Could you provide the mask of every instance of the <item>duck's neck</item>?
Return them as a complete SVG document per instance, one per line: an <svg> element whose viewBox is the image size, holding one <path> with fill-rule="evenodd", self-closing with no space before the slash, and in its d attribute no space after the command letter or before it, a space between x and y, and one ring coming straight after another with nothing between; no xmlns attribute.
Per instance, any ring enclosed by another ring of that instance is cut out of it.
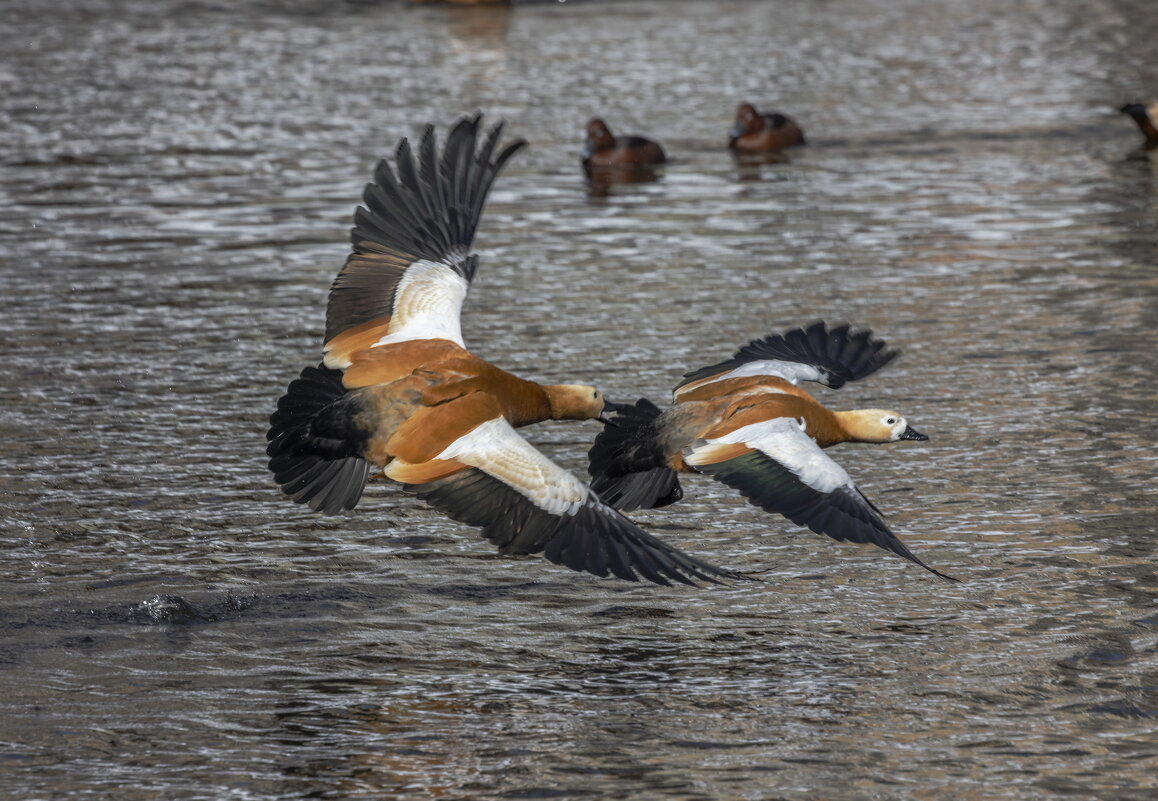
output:
<svg viewBox="0 0 1158 801"><path fill-rule="evenodd" d="M857 442L878 443L882 442L879 419L880 413L876 410L850 410L833 412L835 427L838 432L830 444L837 444L841 442Z"/></svg>
<svg viewBox="0 0 1158 801"><path fill-rule="evenodd" d="M526 381L521 387L521 391L508 394L504 401L504 415L513 427L519 427L533 424L553 419L551 406L547 393L543 387L533 382Z"/></svg>
<svg viewBox="0 0 1158 801"><path fill-rule="evenodd" d="M849 432L842 417L843 412L831 412L826 409L827 414L818 415L814 412L808 416L805 432L816 441L820 447L825 448L855 439Z"/></svg>

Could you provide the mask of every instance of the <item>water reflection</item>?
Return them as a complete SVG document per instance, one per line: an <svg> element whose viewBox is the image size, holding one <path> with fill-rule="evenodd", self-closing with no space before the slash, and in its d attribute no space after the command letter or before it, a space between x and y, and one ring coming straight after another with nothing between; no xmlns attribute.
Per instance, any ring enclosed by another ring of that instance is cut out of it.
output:
<svg viewBox="0 0 1158 801"><path fill-rule="evenodd" d="M586 184L589 195L596 198L606 197L621 188L629 188L633 185L660 181L664 169L645 165L624 164L592 167L586 170Z"/></svg>
<svg viewBox="0 0 1158 801"><path fill-rule="evenodd" d="M444 10L447 30L450 35L453 47L458 51L480 55L484 54L497 58L505 58L508 47L508 37L511 21L511 9L508 3L477 3L463 4Z"/></svg>
<svg viewBox="0 0 1158 801"><path fill-rule="evenodd" d="M735 163L737 180L741 182L752 182L766 179L772 173L766 167L783 164L790 161L789 156L782 151L767 151L755 153L739 153L733 152L732 157Z"/></svg>

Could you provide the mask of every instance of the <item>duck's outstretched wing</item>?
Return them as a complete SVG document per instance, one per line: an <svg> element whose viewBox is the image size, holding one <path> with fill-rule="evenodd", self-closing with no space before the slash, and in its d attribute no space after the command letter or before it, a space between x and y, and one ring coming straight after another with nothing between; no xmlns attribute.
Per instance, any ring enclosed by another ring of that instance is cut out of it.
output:
<svg viewBox="0 0 1158 801"><path fill-rule="evenodd" d="M861 379L879 370L900 354L898 350L889 348L883 340L875 338L869 330L854 330L846 323L830 328L824 321L818 321L805 328L797 328L750 342L738 350L730 359L687 373L675 389L677 398L683 393L716 381L753 376L774 376L796 384L802 381L815 381L835 389L847 382Z"/></svg>
<svg viewBox="0 0 1158 801"><path fill-rule="evenodd" d="M610 575L633 582L641 578L664 586L676 582L693 585L696 580L715 582L723 578L744 578L740 574L721 569L664 543L645 532L608 505L572 475L553 463L526 441L500 415L483 421L450 443L432 460L411 464L398 457L385 468L386 476L404 483L406 488L455 520L482 528L482 536L494 543L503 554L542 554L551 562L602 577Z"/></svg>
<svg viewBox="0 0 1158 801"><path fill-rule="evenodd" d="M401 139L396 152L396 171L383 159L363 193L364 206L357 208L351 233L352 251L331 288L326 317L325 365L339 370L348 366L351 353L374 345L418 339L447 339L462 345L460 318L462 304L477 267L477 257L469 252L491 184L510 157L526 143L520 139L497 149L503 126L500 122L482 137L481 114L461 119L451 128L439 157L433 125L426 128L415 153L407 139Z"/></svg>
<svg viewBox="0 0 1158 801"><path fill-rule="evenodd" d="M797 421L790 418L778 418L742 427L722 435L699 440L683 452L687 464L738 490L755 505L767 511L781 514L793 522L838 540L873 544L913 562L946 580L958 580L924 564L888 527L875 507L857 488L847 473L804 432Z"/></svg>

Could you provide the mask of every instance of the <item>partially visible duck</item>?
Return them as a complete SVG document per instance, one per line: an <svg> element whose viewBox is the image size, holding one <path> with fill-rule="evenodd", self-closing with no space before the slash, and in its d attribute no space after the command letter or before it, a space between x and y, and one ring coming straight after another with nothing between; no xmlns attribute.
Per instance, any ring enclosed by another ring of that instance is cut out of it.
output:
<svg viewBox="0 0 1158 801"><path fill-rule="evenodd" d="M459 313L479 262L470 249L490 186L503 166L525 143L519 139L498 150L501 123L482 136L480 116L461 120L451 129L439 159L433 127L428 127L414 153L406 138L397 146L396 173L384 159L366 189L351 232L353 250L332 286L327 311L323 364L303 370L279 401L267 434L269 467L285 495L329 514L355 507L372 472L392 479L453 519L476 527L505 554L543 554L549 561L577 570L634 581L641 577L660 584L735 576L653 538L599 499L588 487L544 456L517 433L516 428L544 420L593 420L614 409L596 388L583 384L543 385L517 377L470 353L463 343Z"/></svg>
<svg viewBox="0 0 1158 801"><path fill-rule="evenodd" d="M1140 103L1131 103L1123 106L1118 110L1132 117L1146 138L1144 146L1147 150L1158 148L1158 101L1147 106Z"/></svg>
<svg viewBox="0 0 1158 801"><path fill-rule="evenodd" d="M759 113L754 106L748 103L741 103L737 109L734 123L729 135L729 148L742 153L756 153L770 151L778 151L791 147L805 144L805 139L802 131L794 121L785 115L775 112L764 114Z"/></svg>
<svg viewBox="0 0 1158 801"><path fill-rule="evenodd" d="M614 136L604 121L599 118L593 118L586 125L586 141L582 153L582 164L586 172L600 167L654 166L666 163L666 155L659 143L638 135Z"/></svg>
<svg viewBox="0 0 1158 801"><path fill-rule="evenodd" d="M835 539L875 544L946 578L951 578L920 561L888 528L875 505L864 496L846 472L822 450L842 442L888 443L903 440L928 440L898 412L884 409L830 411L799 386L800 381L814 381L834 389L877 372L899 354L869 332L817 322L805 329L795 329L748 343L728 360L687 373L674 390L674 405L662 411L645 398L613 417L616 426L603 429L589 452L592 487L607 502L622 510L667 506L683 497L677 473L704 473L740 491L754 504Z"/></svg>

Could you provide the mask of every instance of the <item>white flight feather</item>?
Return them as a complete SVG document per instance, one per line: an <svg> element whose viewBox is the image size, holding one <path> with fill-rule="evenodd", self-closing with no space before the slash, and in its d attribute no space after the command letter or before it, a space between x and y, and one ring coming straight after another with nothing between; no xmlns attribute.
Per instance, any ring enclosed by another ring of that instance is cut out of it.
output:
<svg viewBox="0 0 1158 801"><path fill-rule="evenodd" d="M393 312L387 334L376 342L374 346L386 345L405 341L427 339L448 339L464 347L461 330L461 309L469 287L467 280L444 263L420 260L410 265L402 276L396 289Z"/></svg>
<svg viewBox="0 0 1158 801"><path fill-rule="evenodd" d="M804 484L820 492L829 493L841 487L853 488L854 484L847 472L828 456L803 429L801 421L788 417L783 417L741 427L721 437L707 440L707 445L722 444L742 444L760 451L792 471ZM688 462L694 464L694 456Z"/></svg>
<svg viewBox="0 0 1158 801"><path fill-rule="evenodd" d="M499 417L486 421L453 442L434 458L445 460L451 459L480 469L509 486L549 513L559 516L574 515L583 504L588 495L586 486L568 472L557 466L519 435L504 418Z"/></svg>
<svg viewBox="0 0 1158 801"><path fill-rule="evenodd" d="M707 384L728 379L763 375L779 377L795 385L802 381L820 381L824 375L822 371L811 365L780 360L763 360L745 363L726 373L704 379L701 384Z"/></svg>

